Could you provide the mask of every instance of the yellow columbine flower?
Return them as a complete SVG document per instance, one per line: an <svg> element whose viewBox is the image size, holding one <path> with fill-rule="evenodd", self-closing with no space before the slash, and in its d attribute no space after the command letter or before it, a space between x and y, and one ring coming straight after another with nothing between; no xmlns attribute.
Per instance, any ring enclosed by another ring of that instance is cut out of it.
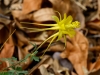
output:
<svg viewBox="0 0 100 75"><path fill-rule="evenodd" d="M61 16L60 19L56 16L53 16L53 17L57 24L54 26L54 29L58 28L56 29L60 30L58 32L58 41L61 37L62 39L62 36L66 35L66 34L70 36L71 38L75 33L74 29L79 27L79 22L78 21L72 22L73 19L72 16L68 16L67 18L65 13L64 15L64 19L61 20Z"/></svg>
<svg viewBox="0 0 100 75"><path fill-rule="evenodd" d="M60 40L63 36L65 40L65 44L66 44L66 35L69 35L70 37L74 36L75 32L75 30L74 29L79 27L79 22L77 21L72 22L73 20L72 16L70 16L66 17L66 14L64 14L64 18L62 19L61 20L61 16L59 12L60 18L60 20L57 16L53 16L53 18L56 22L56 24L44 24L30 23L27 24L35 24L45 26L49 26L50 28L39 29L37 28L26 28L30 30L30 32L36 32L48 30L56 30L57 32L56 33L52 35L43 42L37 49L38 49L47 41L52 38L51 42L50 43L44 53L45 53L50 46L53 41L57 38L57 40ZM23 27L21 28L25 28L27 27ZM26 23L25 21L24 23ZM67 45L65 45L65 46L66 46Z"/></svg>

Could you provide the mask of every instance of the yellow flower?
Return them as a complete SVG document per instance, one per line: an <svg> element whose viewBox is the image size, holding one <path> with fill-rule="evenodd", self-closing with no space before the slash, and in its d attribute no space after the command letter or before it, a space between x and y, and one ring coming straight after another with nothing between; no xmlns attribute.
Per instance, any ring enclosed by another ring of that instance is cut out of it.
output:
<svg viewBox="0 0 100 75"><path fill-rule="evenodd" d="M56 16L53 16L53 17L57 24L55 26L54 24L54 29L58 29L59 30L58 33L58 41L61 37L62 39L62 36L67 34L67 36L68 34L71 38L75 33L74 29L79 27L79 22L78 21L72 22L73 19L72 16L68 16L67 18L65 13L64 16L64 17L61 21L61 16L60 19ZM52 28L53 28L53 27L52 26Z"/></svg>
<svg viewBox="0 0 100 75"><path fill-rule="evenodd" d="M26 28L30 30L30 32L35 32L49 30L56 30L57 32L56 33L52 35L43 42L37 49L38 49L47 41L52 38L51 42L50 43L44 53L45 53L53 41L57 38L57 41L61 39L63 36L65 40L65 45L66 43L66 35L69 35L70 37L74 36L75 32L75 28L78 28L79 26L79 22L77 21L72 22L73 20L72 16L70 16L66 17L66 14L64 14L64 18L62 19L61 20L61 16L59 12L60 19L56 16L51 17L56 21L56 24L44 24L30 23L27 24L35 24L45 26L49 26L50 28L39 29L37 28ZM25 28L27 27L23 27L21 28ZM25 23L25 22L24 21L24 23Z"/></svg>

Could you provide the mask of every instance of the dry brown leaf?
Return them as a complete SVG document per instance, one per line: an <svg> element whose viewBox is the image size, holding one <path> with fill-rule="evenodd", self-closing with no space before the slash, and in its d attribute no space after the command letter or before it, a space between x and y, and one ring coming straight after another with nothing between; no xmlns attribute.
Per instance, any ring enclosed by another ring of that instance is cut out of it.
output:
<svg viewBox="0 0 100 75"><path fill-rule="evenodd" d="M100 61L100 56L97 56L96 54L96 61L94 62L93 63L88 61L88 70L90 71L95 70L96 71L100 69L100 63L99 65ZM98 54L100 53L98 52L97 52ZM94 51L95 51L95 50L94 49Z"/></svg>
<svg viewBox="0 0 100 75"><path fill-rule="evenodd" d="M41 6L42 0L39 0L37 3L37 0L25 0L23 1L22 10L12 10L12 14L14 17L19 19L20 20L29 19L27 20L32 20L32 16L33 18L32 14L28 14L35 11L41 8Z"/></svg>
<svg viewBox="0 0 100 75"><path fill-rule="evenodd" d="M63 16L64 13L67 13L68 14L70 10L71 6L70 8L70 0L50 0L50 1L53 5L54 10L57 11Z"/></svg>
<svg viewBox="0 0 100 75"><path fill-rule="evenodd" d="M38 67L40 68L38 68L41 74L39 75L44 75L44 70L45 72L45 73L51 75L52 74L57 75L61 75L61 72L64 72L66 74L64 75L69 75L69 72L67 68L61 66L58 61L54 59L54 60L51 58L48 59L43 63ZM45 57L45 56L44 55L44 57ZM51 63L50 64L50 62L51 62ZM43 70L43 68L44 68L44 69Z"/></svg>
<svg viewBox="0 0 100 75"><path fill-rule="evenodd" d="M52 51L56 52L60 51L64 51L64 43L60 41L59 42L53 43L54 44L50 46L49 50Z"/></svg>
<svg viewBox="0 0 100 75"><path fill-rule="evenodd" d="M100 50L100 46L95 46L91 48L88 49L91 51L95 51L99 52Z"/></svg>
<svg viewBox="0 0 100 75"><path fill-rule="evenodd" d="M89 19L92 21L92 20L99 19L100 21L100 0L97 0L98 8L98 9L95 15L91 17L93 18Z"/></svg>
<svg viewBox="0 0 100 75"><path fill-rule="evenodd" d="M96 35L97 33L97 35L100 34L100 31L94 30L89 29L88 32L88 33Z"/></svg>
<svg viewBox="0 0 100 75"><path fill-rule="evenodd" d="M7 67L7 63L5 62L0 60L0 64L1 62L0 67L0 71L1 71L5 68Z"/></svg>
<svg viewBox="0 0 100 75"><path fill-rule="evenodd" d="M30 51L33 47L34 46L29 43L29 39L27 39L23 34L22 35L20 31L16 31L15 33L17 38L17 43L16 44L18 48L18 59L20 60L24 58L29 52L29 49ZM26 61L22 63L21 64L22 68L25 69L29 66L31 62L29 58L28 57L27 61Z"/></svg>
<svg viewBox="0 0 100 75"><path fill-rule="evenodd" d="M21 33L20 31L16 31L15 33L17 37L17 39L21 41L23 44L28 45L29 44L29 40L22 34Z"/></svg>
<svg viewBox="0 0 100 75"><path fill-rule="evenodd" d="M13 56L14 50L14 44L11 36L8 41L5 43L3 48L0 54L0 58L2 59L3 58L11 58ZM6 67L7 67L7 63L6 62L2 62L2 64L0 64L0 69L2 69Z"/></svg>
<svg viewBox="0 0 100 75"><path fill-rule="evenodd" d="M89 4L89 0L83 0L85 1L80 0L76 1L77 0L70 0L72 1L77 5L79 5L77 6L83 9L83 10L87 10L86 6Z"/></svg>
<svg viewBox="0 0 100 75"><path fill-rule="evenodd" d="M75 13L75 20L79 21L80 23L80 27L77 29L79 30L83 29L85 26L85 15L84 17L83 12L81 8L74 3L72 5L72 9L77 9L72 11Z"/></svg>
<svg viewBox="0 0 100 75"><path fill-rule="evenodd" d="M22 60L28 53L29 55L29 49L30 51L33 47L34 46L30 44L26 44L24 43L25 41L24 42L19 40L18 41L18 45L17 43L18 47L18 56L19 60ZM25 69L30 65L32 61L31 61L29 57L26 61L20 64L21 65L23 69ZM25 46L24 48L22 47Z"/></svg>
<svg viewBox="0 0 100 75"><path fill-rule="evenodd" d="M3 44L8 37L9 34L8 31L7 27L4 26L3 23L0 23L0 25L2 28L0 30L0 44ZM5 35L4 36L4 34L5 34Z"/></svg>
<svg viewBox="0 0 100 75"><path fill-rule="evenodd" d="M99 34L100 32L100 20L96 19L92 21L88 21L86 24L87 29L88 27L88 32L91 34Z"/></svg>
<svg viewBox="0 0 100 75"><path fill-rule="evenodd" d="M41 61L29 71L29 75L33 74L36 69L42 64L49 61L46 61L50 59L50 56L46 55L45 55ZM51 59L51 61L52 61L52 60Z"/></svg>
<svg viewBox="0 0 100 75"><path fill-rule="evenodd" d="M47 70L42 64L39 68L41 75L50 75Z"/></svg>
<svg viewBox="0 0 100 75"><path fill-rule="evenodd" d="M73 65L75 69L78 74L79 75L84 75L82 68L83 67L85 67L86 69L87 65L87 60L88 48L89 46L87 38L81 33L80 32L76 32L76 34L73 38L69 38L69 40L70 42L67 41L67 46L66 50L62 52L61 57L66 58L68 58L71 62Z"/></svg>
<svg viewBox="0 0 100 75"><path fill-rule="evenodd" d="M41 4L43 0L37 0L39 1L35 0L24 0L23 3L23 13L26 14L31 13L29 12L35 11L41 8Z"/></svg>
<svg viewBox="0 0 100 75"><path fill-rule="evenodd" d="M32 14L24 14L23 9L21 10L23 11L19 10L13 10L12 13L13 17L18 19L21 20L25 20L23 19L27 20L25 19L32 20Z"/></svg>
<svg viewBox="0 0 100 75"><path fill-rule="evenodd" d="M54 71L55 73L60 75L62 73L60 72L65 72L65 75L69 75L69 71L68 68L63 67L59 64L58 60L54 59L53 63L52 61L51 67Z"/></svg>
<svg viewBox="0 0 100 75"><path fill-rule="evenodd" d="M49 21L53 21L55 20L51 17L55 15L55 13L53 9L54 8L42 8L33 13L33 17L35 21L40 22Z"/></svg>
<svg viewBox="0 0 100 75"><path fill-rule="evenodd" d="M89 73L88 75L100 75L100 69L96 71L94 71Z"/></svg>
<svg viewBox="0 0 100 75"><path fill-rule="evenodd" d="M3 48L0 54L0 58L8 58L12 57L14 50L14 44L11 36L8 41L5 43Z"/></svg>
<svg viewBox="0 0 100 75"><path fill-rule="evenodd" d="M90 47L89 50L88 60L87 63L88 61L88 66L87 67L89 71L95 70L96 71L100 69L100 63L99 65L100 61L100 47L97 43L99 42L99 40L95 40L93 37L93 42L90 38L90 43L92 41L91 45L92 43L93 45L93 47Z"/></svg>
<svg viewBox="0 0 100 75"><path fill-rule="evenodd" d="M100 20L96 19L95 20L87 22L86 26L89 28L94 29L99 31L100 29Z"/></svg>

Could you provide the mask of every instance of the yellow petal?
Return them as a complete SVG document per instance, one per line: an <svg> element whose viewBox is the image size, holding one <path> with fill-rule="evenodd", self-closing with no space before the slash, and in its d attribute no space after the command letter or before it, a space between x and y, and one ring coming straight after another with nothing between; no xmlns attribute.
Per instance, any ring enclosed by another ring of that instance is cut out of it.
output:
<svg viewBox="0 0 100 75"><path fill-rule="evenodd" d="M53 19L58 23L59 22L59 18L56 16L52 16Z"/></svg>
<svg viewBox="0 0 100 75"><path fill-rule="evenodd" d="M74 22L72 22L72 26L73 24L74 28L78 28L80 25L79 26L80 22L76 21Z"/></svg>
<svg viewBox="0 0 100 75"><path fill-rule="evenodd" d="M61 39L63 35L62 32L59 31L59 35L58 36L57 41Z"/></svg>
<svg viewBox="0 0 100 75"><path fill-rule="evenodd" d="M71 23L73 19L72 16L68 16L66 19L65 25L66 25Z"/></svg>

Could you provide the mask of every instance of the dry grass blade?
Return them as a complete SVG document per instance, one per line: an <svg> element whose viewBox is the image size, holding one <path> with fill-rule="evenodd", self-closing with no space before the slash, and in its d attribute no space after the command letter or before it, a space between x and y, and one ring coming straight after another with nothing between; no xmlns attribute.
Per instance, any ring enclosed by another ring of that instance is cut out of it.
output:
<svg viewBox="0 0 100 75"><path fill-rule="evenodd" d="M3 44L0 48L0 51L2 49L5 44L13 34L16 30L17 29L15 29L5 42Z"/></svg>

